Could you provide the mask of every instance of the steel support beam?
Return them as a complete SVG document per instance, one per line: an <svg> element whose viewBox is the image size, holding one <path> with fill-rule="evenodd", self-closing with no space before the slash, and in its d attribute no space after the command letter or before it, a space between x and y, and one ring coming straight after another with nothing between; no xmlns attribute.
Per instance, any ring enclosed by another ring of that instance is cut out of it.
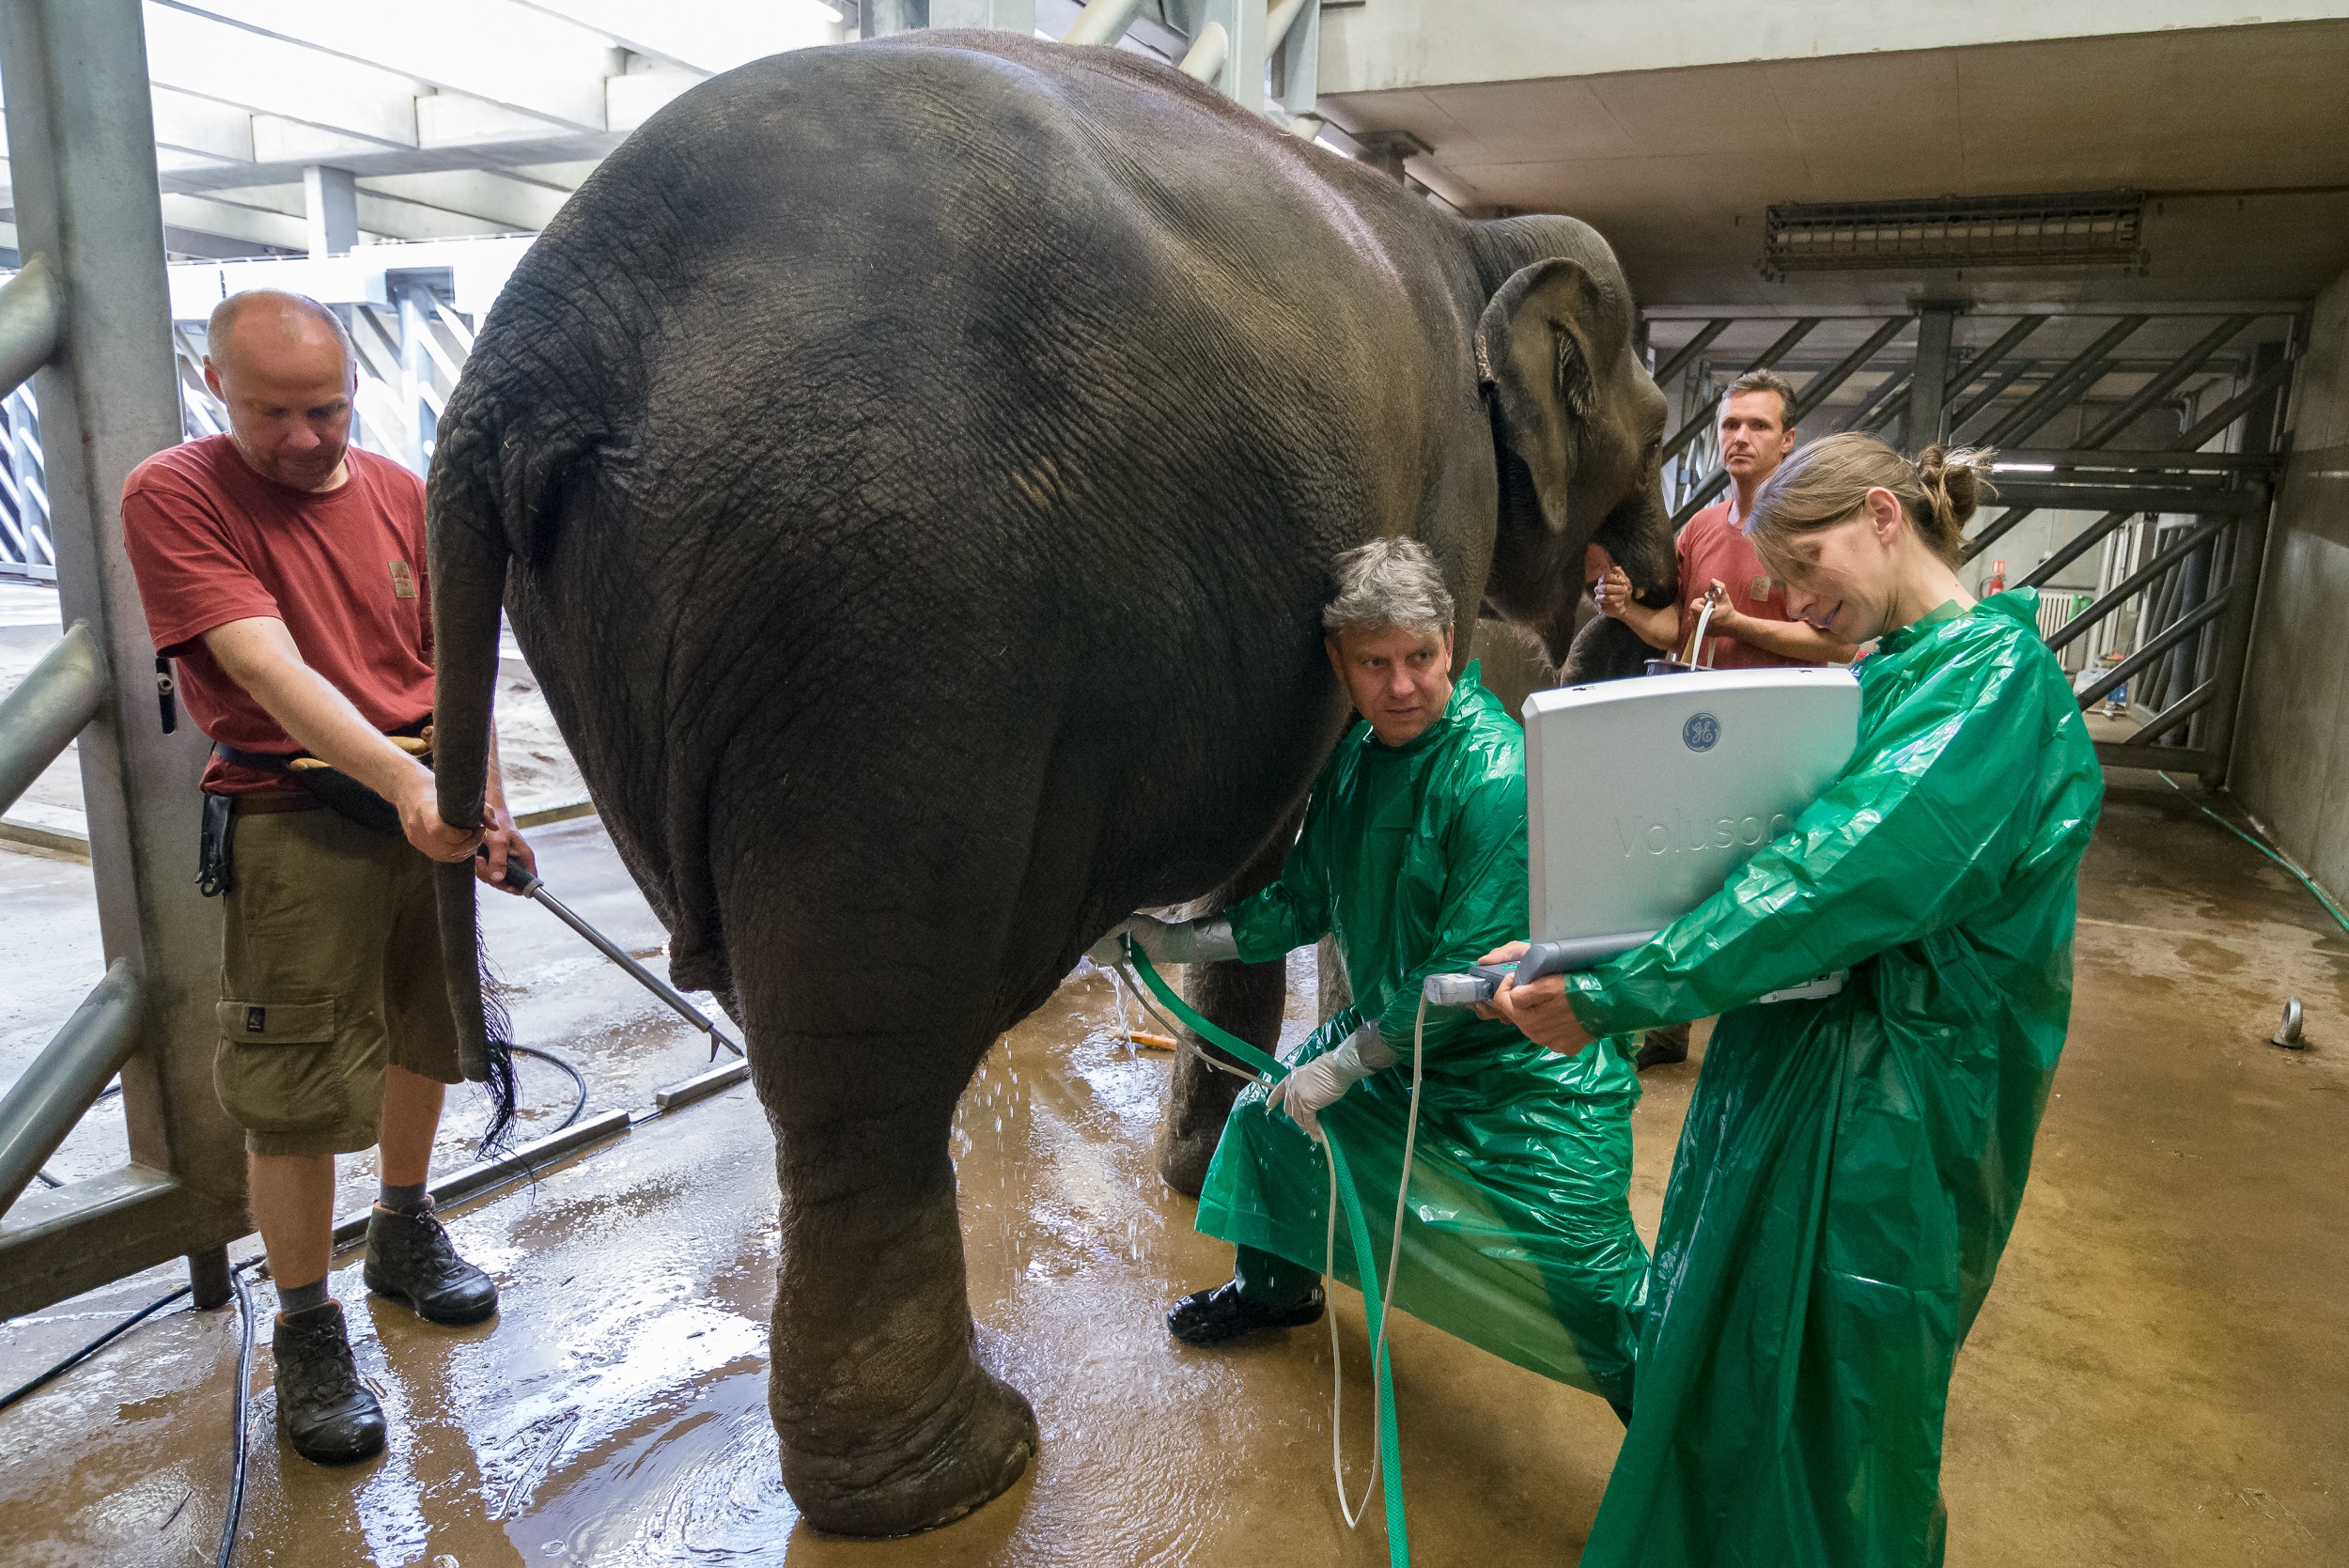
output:
<svg viewBox="0 0 2349 1568"><path fill-rule="evenodd" d="M138 1043L140 1002L138 983L127 960L117 959L104 977L0 1100L0 1213L5 1213L81 1119Z"/></svg>
<svg viewBox="0 0 2349 1568"><path fill-rule="evenodd" d="M1206 0L1199 9L1201 36L1210 24L1221 24L1227 36L1225 63L1217 83L1225 95L1253 115L1262 113L1266 106L1266 80L1271 48L1269 15L1265 0Z"/></svg>
<svg viewBox="0 0 2349 1568"><path fill-rule="evenodd" d="M1917 451L1939 440L1946 405L1950 359L1955 319L1963 306L1938 303L1919 306L1919 331L1905 427L1907 447Z"/></svg>
<svg viewBox="0 0 2349 1568"><path fill-rule="evenodd" d="M2227 455L2200 455L2197 450L2284 384L2293 370L2294 357L2284 354L2259 370L2248 386L2199 421L2164 450L2179 454L2181 466L2224 461ZM2108 514L2043 563L2022 585L2036 585L2102 537L2139 507ZM1967 543L1967 559L1971 559L2024 519L2035 507L2024 505L2005 512ZM2261 467L2272 466L2273 457L2267 454L2254 454ZM2198 510L2202 503L2198 495L2186 510ZM2133 456L2147 458L2155 454L2139 453Z"/></svg>
<svg viewBox="0 0 2349 1568"><path fill-rule="evenodd" d="M1126 33L1140 7L1141 0L1090 0L1064 34L1061 42L1074 46L1113 46Z"/></svg>
<svg viewBox="0 0 2349 1568"><path fill-rule="evenodd" d="M2088 449L2100 447L2164 398L2218 351L2231 339L2255 318L2249 315L2230 316L2165 370L2155 377L2121 408L2077 440L2077 447Z"/></svg>
<svg viewBox="0 0 2349 1568"><path fill-rule="evenodd" d="M85 621L102 648L111 681L105 706L78 741L104 955L137 979L138 1048L122 1068L127 1131L140 1191L115 1195L159 1222L123 1223L106 1214L116 1198L96 1197L86 1219L54 1207L86 1183L43 1195L41 1223L0 1231L1 1311L26 1312L46 1289L75 1290L186 1253L200 1253L243 1234L243 1138L220 1109L212 1085L220 926L218 906L196 895L192 876L206 739L190 724L166 737L156 717L151 643L123 545L119 498L129 470L182 434L171 342L149 83L139 0L0 0L0 75L20 246L54 266L65 307L59 352L36 377L63 619Z"/></svg>
<svg viewBox="0 0 2349 1568"><path fill-rule="evenodd" d="M1711 424L1723 394L1718 391L1667 441L1660 460L1669 461L1684 450ZM1746 372L1768 368L1776 365L1820 324L1820 317L1797 319L1781 336L1746 367Z"/></svg>
<svg viewBox="0 0 2349 1568"><path fill-rule="evenodd" d="M2223 613L2228 603L2226 596L2210 598L2176 621L2079 692L2079 705L2084 710L2130 679L2133 675Z"/></svg>
<svg viewBox="0 0 2349 1568"><path fill-rule="evenodd" d="M61 301L46 258L37 253L27 256L16 276L0 287L0 397L5 397L25 382L55 352L60 326Z"/></svg>
<svg viewBox="0 0 2349 1568"><path fill-rule="evenodd" d="M1220 23L1209 23L1204 25L1178 65L1178 70L1192 79L1212 86L1221 82L1229 53L1229 34Z"/></svg>
<svg viewBox="0 0 2349 1568"><path fill-rule="evenodd" d="M2234 537L2227 585L2229 612L2217 633L2219 659L2212 678L2218 694L2203 738L2210 762L2200 777L2205 787L2217 789L2225 785L2231 769L2238 717L2249 669L2249 651L2260 587L2263 582L2273 505L2263 507L2243 524ZM2244 432L2237 448L2248 456L2272 457L2280 407L2293 358L2280 345L2267 344L2254 351L2252 386L2262 390L2246 403ZM2230 398L2228 408L2242 399Z"/></svg>
<svg viewBox="0 0 2349 1568"><path fill-rule="evenodd" d="M1894 318L1881 324L1874 334L1831 368L1814 377L1797 396L1789 415L1789 428L1797 427L1847 380L1866 364L1888 342L1907 325L1907 318ZM1724 468L1708 476L1676 509L1672 520L1675 531L1726 488L1730 477Z"/></svg>
<svg viewBox="0 0 2349 1568"><path fill-rule="evenodd" d="M1654 372L1653 379L1658 387L1663 387L1680 371L1733 324L1733 318L1719 318L1709 321Z"/></svg>
<svg viewBox="0 0 2349 1568"><path fill-rule="evenodd" d="M1317 133L1320 118L1316 111L1320 22L1320 0L1280 0L1268 18L1268 49L1277 61L1278 109L1300 133ZM1308 117L1313 121L1310 130L1294 122Z"/></svg>
<svg viewBox="0 0 2349 1568"><path fill-rule="evenodd" d="M1978 394L1965 400L1948 416L1947 427L1954 437L1970 419L1988 407L2015 381L2036 368L2037 361L2018 360L1998 375L1991 377L1989 383Z"/></svg>
<svg viewBox="0 0 2349 1568"><path fill-rule="evenodd" d="M1890 374L1870 394L1844 427L1845 430L1867 431L1880 425L1905 405L1898 400L1906 389L1912 373L1912 368L1904 368Z"/></svg>
<svg viewBox="0 0 2349 1568"><path fill-rule="evenodd" d="M108 673L102 649L86 623L77 621L0 705L0 812L12 805L98 714L108 692Z"/></svg>
<svg viewBox="0 0 2349 1568"><path fill-rule="evenodd" d="M2092 604L2046 639L2049 649L2061 649L2114 612L2229 525L2229 519L2211 519L2195 527Z"/></svg>
<svg viewBox="0 0 2349 1568"><path fill-rule="evenodd" d="M2141 314L2123 317L2051 378L2048 382L1982 436L1982 444L1994 445L2006 439L2024 441L2088 392L2104 374L2112 350L2150 319Z"/></svg>
<svg viewBox="0 0 2349 1568"><path fill-rule="evenodd" d="M930 0L930 26L934 28L983 28L1014 31L1032 38L1035 29L1034 0Z"/></svg>
<svg viewBox="0 0 2349 1568"><path fill-rule="evenodd" d="M355 178L350 170L313 163L303 168L304 212L308 232L310 256L319 258L347 255L356 246L359 231Z"/></svg>
<svg viewBox="0 0 2349 1568"><path fill-rule="evenodd" d="M2003 334L1964 365L1948 381L1944 398L1945 406L1966 393L1975 380L1993 368L2049 318L2044 315L2021 317ZM1952 418L1945 427L1953 431L1957 422Z"/></svg>

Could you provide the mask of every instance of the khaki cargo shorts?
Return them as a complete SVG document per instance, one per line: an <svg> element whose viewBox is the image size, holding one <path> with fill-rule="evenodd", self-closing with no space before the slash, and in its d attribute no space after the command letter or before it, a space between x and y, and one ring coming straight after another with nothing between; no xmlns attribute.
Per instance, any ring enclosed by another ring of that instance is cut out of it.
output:
<svg viewBox="0 0 2349 1568"><path fill-rule="evenodd" d="M362 827L330 809L240 814L235 820L232 889L226 894L215 1085L222 1107L246 1130L247 1149L260 1155L341 1154L364 1150L378 1141L386 1062L447 1084L460 1080L458 1037L446 995L430 861L402 839Z"/></svg>

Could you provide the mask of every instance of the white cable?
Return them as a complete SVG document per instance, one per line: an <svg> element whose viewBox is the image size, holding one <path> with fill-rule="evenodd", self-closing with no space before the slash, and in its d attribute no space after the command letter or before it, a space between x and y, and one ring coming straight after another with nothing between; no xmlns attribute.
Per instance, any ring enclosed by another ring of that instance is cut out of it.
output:
<svg viewBox="0 0 2349 1568"><path fill-rule="evenodd" d="M1378 1320L1370 1340L1374 1382L1379 1358L1384 1352L1389 1316L1392 1311L1403 1223L1408 1207L1408 1194L1415 1149L1416 1124L1420 1107L1426 1001L1423 994L1415 1019L1412 1082L1390 1255ZM1377 1488L1383 1457L1382 1434L1374 1420L1374 1451L1362 1501L1359 1508L1348 1506L1344 1472L1341 1420L1343 1381L1337 1324L1333 1311L1329 1313L1333 1364L1332 1433L1333 1471L1342 1514L1349 1529L1357 1529ZM1328 1232L1325 1242L1325 1276L1332 1275L1338 1203L1336 1165L1325 1137L1323 1150L1330 1176Z"/></svg>

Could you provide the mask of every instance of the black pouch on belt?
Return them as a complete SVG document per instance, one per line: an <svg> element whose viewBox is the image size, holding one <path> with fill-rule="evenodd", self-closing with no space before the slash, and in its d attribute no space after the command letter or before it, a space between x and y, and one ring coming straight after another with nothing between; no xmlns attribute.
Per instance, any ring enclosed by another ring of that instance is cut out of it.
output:
<svg viewBox="0 0 2349 1568"><path fill-rule="evenodd" d="M398 836L402 831L397 807L361 782L305 754L280 755L249 753L215 741L213 753L232 765L287 776L328 807L359 825L377 831ZM425 721L392 733L395 737L415 737L427 728ZM428 768L432 763L429 752L416 756ZM293 766L298 759L307 766Z"/></svg>
<svg viewBox="0 0 2349 1568"><path fill-rule="evenodd" d="M232 842L234 826L233 797L208 794L204 796L199 838L199 863L197 884L201 897L218 897L233 888Z"/></svg>

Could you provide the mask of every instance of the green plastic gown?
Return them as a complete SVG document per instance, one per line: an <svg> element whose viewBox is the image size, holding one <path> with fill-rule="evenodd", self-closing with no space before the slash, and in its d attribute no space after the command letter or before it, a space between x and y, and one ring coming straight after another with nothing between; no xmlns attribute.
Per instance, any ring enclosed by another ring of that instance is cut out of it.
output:
<svg viewBox="0 0 2349 1568"><path fill-rule="evenodd" d="M1634 1416L1583 1557L1583 1568L1906 1568L1941 1562L1945 1524L1938 1482L1945 1401L1955 1354L1983 1299L2022 1197L2036 1130L2068 1024L2077 871L2102 802L2102 777L2073 690L2037 631L2035 594L2017 590L1959 613L1952 606L1888 636L1858 668L1863 700L1858 750L1836 784L1704 904L1633 953L1568 980L1576 1012L1595 1035L1719 1014L1674 1162L1652 1271ZM1751 998L1849 966L1847 988L1830 999L1746 1006Z"/></svg>
<svg viewBox="0 0 2349 1568"><path fill-rule="evenodd" d="M1647 1260L1626 1207L1637 1075L1620 1044L1565 1058L1534 1046L1506 1023L1481 1021L1466 1009L1428 1010L1421 1113L1394 1306L1517 1364L1622 1403L1628 1400ZM1317 779L1300 836L1276 882L1228 911L1243 959L1266 962L1333 932L1356 999L1295 1050L1293 1063L1336 1048L1368 1015L1401 1060L1359 1083L1321 1119L1345 1148L1382 1275L1400 1176L1415 1016L1424 976L1465 970L1498 944L1527 933L1524 736L1470 664L1439 722L1408 746L1389 748L1358 723ZM1254 1087L1243 1092L1226 1125L1199 1204L1200 1231L1324 1271L1330 1177L1321 1152ZM1359 1287L1361 1267L1341 1223L1330 1273Z"/></svg>

